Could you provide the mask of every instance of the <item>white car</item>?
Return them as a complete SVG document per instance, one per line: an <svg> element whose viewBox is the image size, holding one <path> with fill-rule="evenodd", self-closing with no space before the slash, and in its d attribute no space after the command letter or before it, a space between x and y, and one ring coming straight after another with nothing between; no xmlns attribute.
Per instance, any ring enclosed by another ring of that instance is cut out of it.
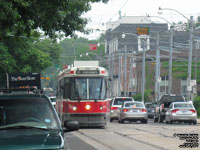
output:
<svg viewBox="0 0 200 150"><path fill-rule="evenodd" d="M172 124L172 123L177 121L180 122L190 123L197 124L197 112L192 103L190 102L173 102L169 107L169 108L166 113L166 123L168 123Z"/></svg>
<svg viewBox="0 0 200 150"><path fill-rule="evenodd" d="M138 102L134 101L135 102L124 102L124 103L120 109L120 111L118 121L120 123L124 123L124 121L128 121L133 122L141 121L141 123L145 123L146 124L148 122L147 117L147 110L145 106L142 102Z"/></svg>
<svg viewBox="0 0 200 150"><path fill-rule="evenodd" d="M133 102L135 100L131 97L116 97L112 99L111 104L110 120L110 122L111 122L116 119L117 120L118 120L119 112L121 107L125 101L129 101Z"/></svg>
<svg viewBox="0 0 200 150"><path fill-rule="evenodd" d="M49 97L51 101L53 106L56 107L56 97L54 96L50 97Z"/></svg>

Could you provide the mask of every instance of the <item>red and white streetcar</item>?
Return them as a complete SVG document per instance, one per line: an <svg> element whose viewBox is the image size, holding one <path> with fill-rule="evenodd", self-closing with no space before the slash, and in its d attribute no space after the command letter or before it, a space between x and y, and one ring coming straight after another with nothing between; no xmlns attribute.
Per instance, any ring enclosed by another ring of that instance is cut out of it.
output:
<svg viewBox="0 0 200 150"><path fill-rule="evenodd" d="M108 73L107 69L98 66L98 61L75 61L73 66L64 70L60 72L57 78L57 101L56 108L59 116L62 123L63 124L65 120L77 120L81 127L103 127L107 125L110 119L110 99L107 98L107 87Z"/></svg>

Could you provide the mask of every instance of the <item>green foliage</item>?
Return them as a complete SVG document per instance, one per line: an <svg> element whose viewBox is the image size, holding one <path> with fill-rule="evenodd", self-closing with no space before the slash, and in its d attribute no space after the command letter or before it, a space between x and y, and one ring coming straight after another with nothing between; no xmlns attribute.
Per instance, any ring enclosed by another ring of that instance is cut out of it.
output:
<svg viewBox="0 0 200 150"><path fill-rule="evenodd" d="M194 106L197 111L198 117L200 117L200 96L196 96L198 97L195 97L193 102Z"/></svg>
<svg viewBox="0 0 200 150"><path fill-rule="evenodd" d="M53 41L49 39L45 39L41 40L36 35L35 37L31 36L31 38L25 38L7 37L5 41L1 42L0 43L0 84L1 86L5 86L5 80L6 82L5 74L8 73L16 73L35 72L41 72L46 68L54 63L54 61L57 62L60 54L61 49L58 44Z"/></svg>
<svg viewBox="0 0 200 150"><path fill-rule="evenodd" d="M177 78L178 79L183 78L187 78L188 74L188 62L186 61L179 61L177 62L173 61L172 71L173 73L173 77ZM200 71L197 67L197 81L199 84L200 80ZM165 69L168 69L169 63L167 62L163 62L162 65ZM194 78L194 68L195 64L193 61L192 66L192 78ZM197 62L197 66L199 66L200 64L200 62Z"/></svg>
<svg viewBox="0 0 200 150"><path fill-rule="evenodd" d="M109 0L11 0L7 1L5 0L1 0L0 3L0 37L3 38L9 35L19 36L25 34L30 35L32 30L37 30L38 28L42 30L45 34L54 39L57 35L57 32L61 33L62 32L67 36L72 35L73 37L75 31L88 32L84 28L88 21L84 18L82 18L82 14L90 10L91 8L91 3L98 2L106 2Z"/></svg>
<svg viewBox="0 0 200 150"><path fill-rule="evenodd" d="M60 42L60 46L62 47L62 51L60 64L60 68L61 70L63 65L67 65L72 64L74 60L99 60L100 57L104 57L104 47L105 47L103 42L101 42L101 38L98 40L91 40L93 41L84 38L80 38L76 39L72 38L73 39L67 39L67 38ZM101 43L100 46L97 47L97 50L92 50L94 51L89 50L89 44L99 44L97 43ZM85 54L88 53L88 56Z"/></svg>
<svg viewBox="0 0 200 150"><path fill-rule="evenodd" d="M151 96L152 90L150 89L146 89L144 95L144 102L147 102L151 101L151 98L152 94ZM138 93L132 96L135 101L142 101L142 94L140 93Z"/></svg>

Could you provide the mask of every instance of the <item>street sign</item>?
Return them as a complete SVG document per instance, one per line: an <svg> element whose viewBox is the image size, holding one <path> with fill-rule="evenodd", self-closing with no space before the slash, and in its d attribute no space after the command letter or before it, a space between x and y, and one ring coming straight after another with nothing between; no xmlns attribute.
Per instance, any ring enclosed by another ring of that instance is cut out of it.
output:
<svg viewBox="0 0 200 150"><path fill-rule="evenodd" d="M192 91L192 86L187 86L187 90L190 91Z"/></svg>
<svg viewBox="0 0 200 150"><path fill-rule="evenodd" d="M190 80L190 86L195 86L196 84L196 80Z"/></svg>
<svg viewBox="0 0 200 150"><path fill-rule="evenodd" d="M149 35L149 28L147 27L140 27L136 28L137 32L136 31L137 35Z"/></svg>
<svg viewBox="0 0 200 150"><path fill-rule="evenodd" d="M157 81L160 83L161 83L161 77L158 77Z"/></svg>

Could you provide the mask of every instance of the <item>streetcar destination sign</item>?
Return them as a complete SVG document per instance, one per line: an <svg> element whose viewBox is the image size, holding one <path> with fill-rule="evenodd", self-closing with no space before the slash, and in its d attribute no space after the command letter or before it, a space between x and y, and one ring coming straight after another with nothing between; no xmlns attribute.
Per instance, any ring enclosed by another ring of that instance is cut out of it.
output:
<svg viewBox="0 0 200 150"><path fill-rule="evenodd" d="M76 74L99 74L99 70L78 70L77 69Z"/></svg>

